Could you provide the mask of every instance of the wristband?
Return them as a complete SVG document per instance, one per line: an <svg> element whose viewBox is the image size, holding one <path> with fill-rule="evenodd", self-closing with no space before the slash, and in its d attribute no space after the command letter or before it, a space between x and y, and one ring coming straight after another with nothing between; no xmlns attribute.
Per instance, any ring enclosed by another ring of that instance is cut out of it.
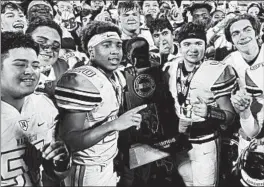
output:
<svg viewBox="0 0 264 187"><path fill-rule="evenodd" d="M55 171L62 172L63 172L69 169L71 165L71 156L70 156L66 159L61 161L59 160L53 160L53 163L55 167L54 166Z"/></svg>
<svg viewBox="0 0 264 187"><path fill-rule="evenodd" d="M222 122L225 122L226 120L226 115L224 111L218 108L210 106L208 106L207 109L208 113L207 118L209 119L213 119L218 120Z"/></svg>

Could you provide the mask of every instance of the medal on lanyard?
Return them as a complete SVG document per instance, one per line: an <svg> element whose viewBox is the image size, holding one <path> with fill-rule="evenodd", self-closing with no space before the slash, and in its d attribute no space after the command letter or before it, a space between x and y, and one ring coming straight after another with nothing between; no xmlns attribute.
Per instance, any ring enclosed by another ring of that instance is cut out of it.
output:
<svg viewBox="0 0 264 187"><path fill-rule="evenodd" d="M183 64L183 62L180 62L177 69L176 82L177 94L179 105L181 106L185 103L188 93L190 85L190 83L196 71L198 70L199 66L198 64L194 69L188 76L184 84L182 86L181 75Z"/></svg>

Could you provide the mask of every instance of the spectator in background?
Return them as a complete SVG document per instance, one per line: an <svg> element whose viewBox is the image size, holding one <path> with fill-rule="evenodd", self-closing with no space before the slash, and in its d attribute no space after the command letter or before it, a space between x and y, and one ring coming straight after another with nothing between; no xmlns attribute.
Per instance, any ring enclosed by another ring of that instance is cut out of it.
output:
<svg viewBox="0 0 264 187"><path fill-rule="evenodd" d="M37 42L40 46L40 50L39 59L42 72L43 73L40 82L39 86L37 90L44 91L52 100L54 96L55 86L58 79L69 67L67 63L63 60L59 58L59 52L61 48L62 31L59 25L55 22L51 20L47 19L43 19L39 18L30 23L26 32L30 34L36 43Z"/></svg>
<svg viewBox="0 0 264 187"><path fill-rule="evenodd" d="M251 3L248 7L247 9L247 13L253 16L258 17L261 11L261 8L259 4L255 3Z"/></svg>
<svg viewBox="0 0 264 187"><path fill-rule="evenodd" d="M137 37L142 37L146 39L147 39L148 43L149 43L150 49L155 48L153 40L150 33L148 29L142 28L140 28L140 7L137 2L129 1L123 1L125 2L120 2L118 6L119 22L119 27L122 32L122 34L121 38L124 42L124 40L128 40Z"/></svg>
<svg viewBox="0 0 264 187"><path fill-rule="evenodd" d="M51 5L48 1L42 0L44 1L34 0L30 2L27 8L27 18L29 23L35 19L36 18L40 17L48 19L53 19L54 17L54 11Z"/></svg>
<svg viewBox="0 0 264 187"><path fill-rule="evenodd" d="M93 21L96 16L96 12L94 10L88 9L84 9L81 11L80 18L82 25L82 27L86 27L84 26L86 25L90 22Z"/></svg>
<svg viewBox="0 0 264 187"><path fill-rule="evenodd" d="M91 9L96 10L101 10L106 3L106 1L104 0L86 0L86 2L89 6L90 4Z"/></svg>
<svg viewBox="0 0 264 187"><path fill-rule="evenodd" d="M225 14L224 10L220 8L216 8L211 14L212 20L212 26L214 26L225 18Z"/></svg>
<svg viewBox="0 0 264 187"><path fill-rule="evenodd" d="M170 60L177 55L178 51L178 47L177 46L173 41L174 40L172 24L171 26L170 22L166 19L155 19L155 20L151 22L150 29L154 43L154 44L157 48L157 50L152 50L151 53L151 58L155 58L155 56L153 53L157 52L156 60L159 64L163 64L168 61Z"/></svg>
<svg viewBox="0 0 264 187"><path fill-rule="evenodd" d="M151 15L153 19L156 19L160 11L159 4L160 3L156 0L151 1L147 0L142 0L142 7L141 5L142 9L142 12L144 16L149 15Z"/></svg>
<svg viewBox="0 0 264 187"><path fill-rule="evenodd" d="M193 18L192 22L195 23L204 25L207 31L211 26L211 17L210 13L212 9L212 6L206 3L193 3L191 7L189 9Z"/></svg>
<svg viewBox="0 0 264 187"><path fill-rule="evenodd" d="M26 18L21 7L15 3L11 2L4 2L1 6L1 31L7 31L18 32L22 32L24 33L27 27L27 23Z"/></svg>

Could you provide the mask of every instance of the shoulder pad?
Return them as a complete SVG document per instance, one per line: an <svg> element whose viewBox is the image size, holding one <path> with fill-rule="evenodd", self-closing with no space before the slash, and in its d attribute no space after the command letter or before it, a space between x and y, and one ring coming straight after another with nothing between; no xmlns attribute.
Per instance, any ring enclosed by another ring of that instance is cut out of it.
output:
<svg viewBox="0 0 264 187"><path fill-rule="evenodd" d="M217 98L225 95L229 95L232 91L232 90L236 88L237 85L236 80L237 77L235 72L233 68L229 65L228 66L227 65L222 73L211 88L211 90L214 94L216 99Z"/></svg>
<svg viewBox="0 0 264 187"><path fill-rule="evenodd" d="M245 77L246 87L246 91L253 96L259 96L263 94L263 91L254 83L246 71Z"/></svg>
<svg viewBox="0 0 264 187"><path fill-rule="evenodd" d="M59 80L55 89L55 96L58 106L67 109L78 110L89 111L100 104L102 100L102 98L100 92L94 84L90 78L96 75L96 72L92 69L87 66L88 67L85 66L78 68L71 70L70 70L63 74L61 78Z"/></svg>

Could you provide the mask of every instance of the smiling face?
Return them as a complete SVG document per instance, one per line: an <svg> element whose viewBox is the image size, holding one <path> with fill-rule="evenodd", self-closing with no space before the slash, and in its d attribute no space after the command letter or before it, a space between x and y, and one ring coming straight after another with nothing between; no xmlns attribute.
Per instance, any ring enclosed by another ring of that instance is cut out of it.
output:
<svg viewBox="0 0 264 187"><path fill-rule="evenodd" d="M39 65L38 58L36 53L33 49L27 48L17 48L9 50L6 58L4 58L2 62L1 77L1 89L2 95L8 95L16 99L22 98L34 92L36 86L38 82L40 74L39 69Z"/></svg>
<svg viewBox="0 0 264 187"><path fill-rule="evenodd" d="M36 43L37 42L40 46L40 49L39 60L42 66L52 65L53 64L57 61L59 54L59 53L61 46L61 38L59 34L55 29L45 26L41 26L32 32L32 37Z"/></svg>
<svg viewBox="0 0 264 187"><path fill-rule="evenodd" d="M145 16L149 14L152 15L153 18L156 18L159 12L160 12L159 5L157 1L144 1L143 4L142 8L143 12L143 13Z"/></svg>
<svg viewBox="0 0 264 187"><path fill-rule="evenodd" d="M90 51L90 58L93 63L97 66L99 67L107 73L111 73L113 71L117 69L122 59L123 54L122 49L122 41L117 39L107 39L93 47L92 52L93 53L92 56Z"/></svg>
<svg viewBox="0 0 264 187"><path fill-rule="evenodd" d="M1 23L2 31L22 32L24 32L26 28L26 19L23 13L20 9L14 9L10 7L6 7L5 9L5 13L1 13Z"/></svg>
<svg viewBox="0 0 264 187"><path fill-rule="evenodd" d="M185 62L193 64L196 64L200 62L204 57L205 51L205 44L204 40L196 38L189 38L191 39L186 39L181 42L180 45L180 51L184 58Z"/></svg>
<svg viewBox="0 0 264 187"><path fill-rule="evenodd" d="M255 30L253 28L249 20L240 20L236 22L235 22L231 25L230 30L231 36L233 43L237 49L241 52L245 53L249 53L250 49L254 48L254 46L258 45L257 42Z"/></svg>
<svg viewBox="0 0 264 187"><path fill-rule="evenodd" d="M121 27L127 31L131 32L135 32L138 28L139 30L140 22L140 17L139 10L135 8L136 9L131 10L126 12L127 11L121 11L120 17L120 21Z"/></svg>

